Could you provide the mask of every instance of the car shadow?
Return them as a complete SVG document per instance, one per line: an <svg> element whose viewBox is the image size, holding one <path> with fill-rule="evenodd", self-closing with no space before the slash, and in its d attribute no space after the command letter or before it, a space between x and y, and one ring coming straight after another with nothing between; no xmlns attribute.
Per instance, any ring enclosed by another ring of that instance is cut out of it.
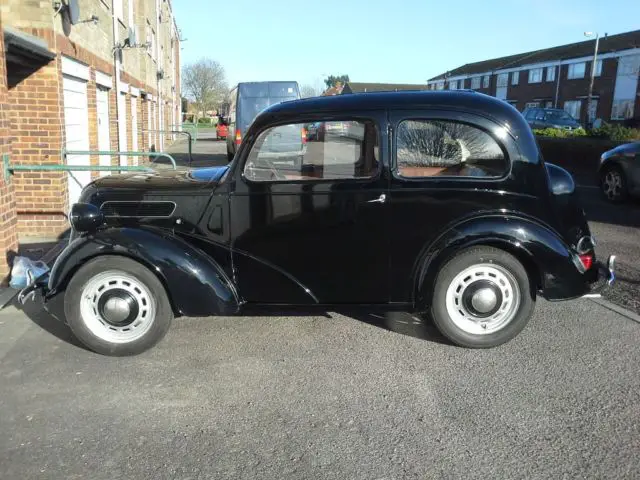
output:
<svg viewBox="0 0 640 480"><path fill-rule="evenodd" d="M636 228L640 227L640 199L635 198L631 198L623 203L617 204L610 203L605 200L597 189L578 188L578 195L580 204L584 210L588 221L608 224L612 224Z"/></svg>

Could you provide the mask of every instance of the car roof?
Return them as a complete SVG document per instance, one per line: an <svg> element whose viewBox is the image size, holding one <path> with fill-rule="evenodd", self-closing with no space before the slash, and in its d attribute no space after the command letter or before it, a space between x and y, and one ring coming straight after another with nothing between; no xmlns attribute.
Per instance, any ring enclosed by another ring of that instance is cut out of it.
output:
<svg viewBox="0 0 640 480"><path fill-rule="evenodd" d="M267 108L256 118L255 123L260 124L275 116L289 116L340 111L377 110L395 109L402 110L414 109L419 110L423 108L450 110L462 110L492 117L501 123L507 122L514 126L520 125L523 119L520 113L513 107L507 103L494 97L472 91L460 90L456 91L409 91L360 93L330 96L323 96L283 102Z"/></svg>

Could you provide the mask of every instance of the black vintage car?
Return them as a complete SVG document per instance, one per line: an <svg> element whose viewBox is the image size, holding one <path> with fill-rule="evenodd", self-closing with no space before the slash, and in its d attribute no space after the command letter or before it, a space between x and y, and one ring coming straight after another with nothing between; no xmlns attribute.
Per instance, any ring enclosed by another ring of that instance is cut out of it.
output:
<svg viewBox="0 0 640 480"><path fill-rule="evenodd" d="M509 340L522 331L532 314L537 295L557 301L590 294L613 279L613 258L606 266L595 263L594 244L583 212L576 202L572 177L559 167L544 163L526 120L507 103L474 92L399 92L345 95L286 102L267 109L252 122L232 163L223 167L102 177L85 188L71 215L73 239L58 258L43 289L48 302L63 295L66 320L77 337L94 351L111 355L137 354L154 345L167 331L174 316L231 315L253 306L339 309L352 306L427 312L441 332L453 342L464 347L493 347ZM347 125L350 135L325 135L322 140L307 141L305 126L315 122ZM290 131L300 131L302 143L288 150L278 138Z"/></svg>

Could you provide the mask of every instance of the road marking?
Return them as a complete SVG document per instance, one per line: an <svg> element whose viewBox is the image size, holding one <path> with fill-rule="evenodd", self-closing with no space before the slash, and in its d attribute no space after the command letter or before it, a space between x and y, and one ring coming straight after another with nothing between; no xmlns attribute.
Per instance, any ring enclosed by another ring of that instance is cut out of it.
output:
<svg viewBox="0 0 640 480"><path fill-rule="evenodd" d="M633 312L625 308L619 306L613 303L602 298L589 298L589 300L602 306L623 316L635 322L640 324L640 316Z"/></svg>

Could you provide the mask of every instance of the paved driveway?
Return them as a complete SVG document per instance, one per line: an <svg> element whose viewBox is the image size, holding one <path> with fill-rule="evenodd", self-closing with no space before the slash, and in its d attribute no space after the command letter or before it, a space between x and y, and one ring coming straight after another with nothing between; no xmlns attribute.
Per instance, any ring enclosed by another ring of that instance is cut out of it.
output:
<svg viewBox="0 0 640 480"><path fill-rule="evenodd" d="M33 308L27 316L11 308L0 312L0 466L2 478L84 478L97 479L166 478L273 479L295 478L384 479L415 478L638 478L640 474L640 410L639 403L640 325L587 299L562 304L538 303L536 314L521 336L500 348L483 351L464 350L443 343L434 332L408 315L349 317L335 314L325 317L289 316L179 319L159 347L135 358L103 358L70 343L67 329Z"/></svg>

